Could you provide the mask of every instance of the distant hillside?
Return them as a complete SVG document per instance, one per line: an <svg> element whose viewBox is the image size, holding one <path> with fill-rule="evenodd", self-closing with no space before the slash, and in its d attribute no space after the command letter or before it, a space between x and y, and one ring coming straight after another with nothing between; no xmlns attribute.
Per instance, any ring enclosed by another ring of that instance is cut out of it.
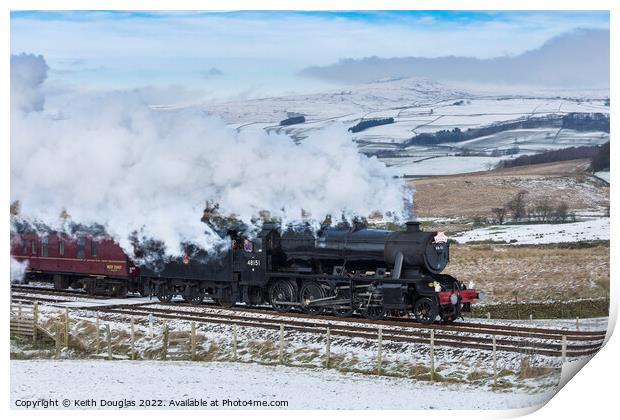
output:
<svg viewBox="0 0 620 420"><path fill-rule="evenodd" d="M567 161L581 159L592 159L598 155L604 146L584 146L582 147L573 147L557 150L553 150L531 155L520 156L514 159L501 161L498 166L500 168L506 168L554 162ZM606 143L607 147L609 151L609 143Z"/></svg>
<svg viewBox="0 0 620 420"><path fill-rule="evenodd" d="M487 59L453 56L433 58L417 57L404 57L388 58L372 57L357 59L347 58L328 66L310 66L301 71L301 75L325 80L361 83L390 78L407 77L429 77L437 80L468 81L488 83L502 83L578 87L609 87L610 51L610 32L605 30L577 30L552 39L537 49L525 52L516 56L510 56Z"/></svg>

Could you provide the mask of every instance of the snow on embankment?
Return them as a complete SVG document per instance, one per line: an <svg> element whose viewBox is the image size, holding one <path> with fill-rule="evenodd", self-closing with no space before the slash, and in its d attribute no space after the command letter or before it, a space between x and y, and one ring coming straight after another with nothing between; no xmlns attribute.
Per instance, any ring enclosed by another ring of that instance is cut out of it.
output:
<svg viewBox="0 0 620 420"><path fill-rule="evenodd" d="M513 242L517 244L544 244L566 242L588 241L593 240L610 240L610 223L609 218L599 218L580 222L555 224L505 225L474 229L452 238L460 243L464 243L476 241L496 241Z"/></svg>

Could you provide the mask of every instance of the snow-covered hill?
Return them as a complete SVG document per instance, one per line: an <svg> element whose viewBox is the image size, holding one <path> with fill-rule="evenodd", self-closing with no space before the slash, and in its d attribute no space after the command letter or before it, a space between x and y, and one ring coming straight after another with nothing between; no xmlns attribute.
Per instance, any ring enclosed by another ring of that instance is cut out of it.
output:
<svg viewBox="0 0 620 420"><path fill-rule="evenodd" d="M508 150L512 150L510 157L575 146L598 145L609 141L609 134L601 131L581 132L564 129L552 124L548 127L508 130L462 142L427 146L401 146L415 135L459 128L463 131L484 126L552 115L564 115L572 112L609 114L608 90L575 91L514 87L459 87L424 79L406 78L377 82L314 94L285 96L205 104L198 106L201 110L221 117L232 127L238 130L262 129L287 134L301 140L313 132L334 124L341 124L346 128L352 127L362 119L394 117L394 123L369 128L351 135L365 153L376 154L387 164L402 168L403 175L427 175L450 174L486 170L507 157L503 155ZM278 124L291 113L305 115L305 122L283 127ZM439 157L445 159L425 160ZM395 155L387 157L385 152Z"/></svg>

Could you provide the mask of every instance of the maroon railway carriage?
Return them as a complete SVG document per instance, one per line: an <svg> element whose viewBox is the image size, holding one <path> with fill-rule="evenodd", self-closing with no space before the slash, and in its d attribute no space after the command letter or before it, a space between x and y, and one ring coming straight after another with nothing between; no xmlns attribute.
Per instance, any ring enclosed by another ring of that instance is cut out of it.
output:
<svg viewBox="0 0 620 420"><path fill-rule="evenodd" d="M75 288L83 288L90 294L100 294L121 297L126 297L128 292L143 292L140 281L139 270L116 242L108 237L97 237L90 235L81 235L71 236L61 233L38 234L34 233L13 233L11 237L11 254L18 262L28 262L25 281L42 281L53 282L56 289Z"/></svg>

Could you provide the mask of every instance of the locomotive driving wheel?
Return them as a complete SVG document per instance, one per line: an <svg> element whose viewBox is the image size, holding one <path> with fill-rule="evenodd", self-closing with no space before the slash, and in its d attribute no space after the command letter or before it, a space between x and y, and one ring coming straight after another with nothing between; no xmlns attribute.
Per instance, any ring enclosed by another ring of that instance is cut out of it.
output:
<svg viewBox="0 0 620 420"><path fill-rule="evenodd" d="M283 312L289 310L294 306L290 303L297 302L297 286L292 281L286 280L279 280L272 284L269 290L269 300L273 308L277 311Z"/></svg>
<svg viewBox="0 0 620 420"><path fill-rule="evenodd" d="M308 281L303 283L300 292L300 299L302 311L307 314L319 314L324 311L323 307L319 306L309 306L313 300L321 299L325 297L324 291L318 283L313 281Z"/></svg>
<svg viewBox="0 0 620 420"><path fill-rule="evenodd" d="M414 305L413 312L415 318L417 322L424 324L430 324L434 322L437 317L438 313L438 309L437 305L435 301L428 297L421 297L416 301Z"/></svg>

